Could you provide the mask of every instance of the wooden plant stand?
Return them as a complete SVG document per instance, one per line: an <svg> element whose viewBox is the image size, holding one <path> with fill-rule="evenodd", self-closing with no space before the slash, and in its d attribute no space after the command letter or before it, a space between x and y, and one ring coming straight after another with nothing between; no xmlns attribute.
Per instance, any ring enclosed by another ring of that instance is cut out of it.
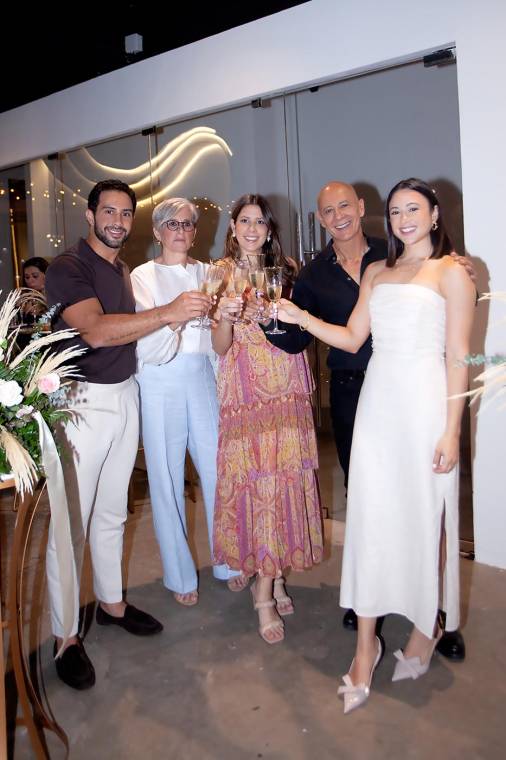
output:
<svg viewBox="0 0 506 760"><path fill-rule="evenodd" d="M67 757L69 750L68 737L47 710L33 681L27 653L25 649L23 614L23 585L25 560L33 522L46 485L45 479L41 479L32 494L28 494L21 500L15 490L14 480L0 482L0 490L13 489L13 510L17 513L8 566L8 577L7 604L5 610L5 620L2 620L2 604L0 600L0 760L7 758L7 739L5 681L5 669L3 639L4 630L8 630L10 652L17 693L21 709L21 716L15 723L26 726L34 754L37 759L46 759L50 757L44 734L44 729L53 732L65 746Z"/></svg>

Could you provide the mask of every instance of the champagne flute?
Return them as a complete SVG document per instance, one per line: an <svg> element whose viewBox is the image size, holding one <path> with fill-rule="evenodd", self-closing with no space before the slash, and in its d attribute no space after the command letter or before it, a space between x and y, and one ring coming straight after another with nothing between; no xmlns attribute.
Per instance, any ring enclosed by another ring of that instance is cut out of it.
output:
<svg viewBox="0 0 506 760"><path fill-rule="evenodd" d="M207 295L212 296L217 294L221 286L224 277L225 271L224 267L214 264L210 264L206 270L204 279L200 284L200 291ZM206 311L205 315L199 319L196 323L190 325L195 328L206 329L211 329L212 321L209 317L209 313L211 306Z"/></svg>
<svg viewBox="0 0 506 760"><path fill-rule="evenodd" d="M274 328L265 332L266 334L273 335L283 334L287 331L278 328L278 311L277 304L282 296L283 276L283 271L282 267L269 267L264 269L267 295L273 306Z"/></svg>
<svg viewBox="0 0 506 760"><path fill-rule="evenodd" d="M264 273L265 254L261 252L257 253L247 254L249 266L249 274L250 282L255 291L255 295L257 302L257 311L253 318L260 322L266 317L260 310L261 299L264 293L265 271Z"/></svg>
<svg viewBox="0 0 506 760"><path fill-rule="evenodd" d="M234 263L234 267L230 285L231 289L236 297L242 297L248 285L248 278L249 270L248 263L242 260L239 260ZM247 321L239 315L235 320L236 323L243 323Z"/></svg>

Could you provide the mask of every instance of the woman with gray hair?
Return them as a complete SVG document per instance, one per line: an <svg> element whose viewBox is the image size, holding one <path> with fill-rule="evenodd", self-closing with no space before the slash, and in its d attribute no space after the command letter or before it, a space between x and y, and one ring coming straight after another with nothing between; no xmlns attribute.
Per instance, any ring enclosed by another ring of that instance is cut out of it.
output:
<svg viewBox="0 0 506 760"><path fill-rule="evenodd" d="M184 465L187 446L200 478L211 547L216 480L216 460L218 429L218 410L215 378L210 359L212 353L210 330L191 329L191 324L185 322L164 326L137 342L138 382L140 387L143 442L149 481L155 531L161 552L164 585L172 591L177 602L188 607L198 602L198 587L196 567L188 544L185 509L184 484ZM194 204L184 198L170 198L156 205L152 215L154 237L161 245L160 255L133 270L131 278L138 312L170 302L186 291L191 299L205 279L206 265L187 256L195 237L198 212ZM235 574L225 564L213 568L214 577L226 581Z"/></svg>

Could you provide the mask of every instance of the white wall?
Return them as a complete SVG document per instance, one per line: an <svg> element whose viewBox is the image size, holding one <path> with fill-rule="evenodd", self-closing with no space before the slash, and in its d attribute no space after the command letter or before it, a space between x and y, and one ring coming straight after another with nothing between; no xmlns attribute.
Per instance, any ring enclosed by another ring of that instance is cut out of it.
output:
<svg viewBox="0 0 506 760"><path fill-rule="evenodd" d="M491 289L506 289L506 260L500 227L504 214L506 151L504 146L506 57L504 46L506 5L502 0L483 0L478 5L472 0L425 0L420 4L410 4L402 0L365 0L353 4L332 0L317 0L109 74L0 116L0 166L11 165L58 150L63 150L155 124L184 118L263 95L276 93L378 67L387 62L400 62L453 43L457 45L462 169L466 244L471 253L487 261ZM506 515L502 469L505 418L492 412L479 418L476 428L476 454L474 464L476 559L506 568ZM504 348L504 339L490 330L486 348Z"/></svg>
<svg viewBox="0 0 506 760"><path fill-rule="evenodd" d="M503 202L506 197L506 152L503 127L506 123L506 99L504 93L506 77L506 53L504 45L506 29L506 3L496 0L473 5L464 18L460 18L457 37L458 53L458 77L465 237L467 250L484 262L480 289L506 291L506 257L502 223L504 216ZM481 413L475 423L475 445L473 466L475 541L476 559L489 564L506 568L506 502L504 484L506 413L490 408ZM489 328L485 347L488 353L506 352L506 337L504 326L500 330ZM489 321L491 325L505 315L505 310L496 303L490 308ZM483 314L487 310L481 305L477 308ZM477 333L481 329L478 320Z"/></svg>

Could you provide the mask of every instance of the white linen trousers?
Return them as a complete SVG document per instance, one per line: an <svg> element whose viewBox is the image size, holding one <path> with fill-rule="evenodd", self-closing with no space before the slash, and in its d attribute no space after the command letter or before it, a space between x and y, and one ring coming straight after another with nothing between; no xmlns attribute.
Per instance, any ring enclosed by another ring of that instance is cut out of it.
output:
<svg viewBox="0 0 506 760"><path fill-rule="evenodd" d="M85 540L88 533L93 570L94 590L97 600L107 603L120 602L123 597L121 568L124 526L127 516L128 487L139 444L139 411L138 388L133 376L121 383L107 384L74 382L67 405L76 412L75 421L69 421L59 437L62 447L62 457L69 507L75 559L74 575L75 599L74 623L70 636L78 632L79 588ZM63 620L59 573L52 526L50 522L46 561L52 630L55 636L63 636Z"/></svg>
<svg viewBox="0 0 506 760"><path fill-rule="evenodd" d="M189 546L185 511L184 480L185 453L187 447L200 478L206 515L211 556L216 480L216 465L218 430L218 407L215 376L208 355L203 353L178 353L170 361L159 365L145 363L137 376L141 392L142 436L148 474L155 532L159 543L163 567L163 583L169 590L182 594L196 590L198 585L196 567ZM224 580L239 574L225 565L213 566L213 577Z"/></svg>

